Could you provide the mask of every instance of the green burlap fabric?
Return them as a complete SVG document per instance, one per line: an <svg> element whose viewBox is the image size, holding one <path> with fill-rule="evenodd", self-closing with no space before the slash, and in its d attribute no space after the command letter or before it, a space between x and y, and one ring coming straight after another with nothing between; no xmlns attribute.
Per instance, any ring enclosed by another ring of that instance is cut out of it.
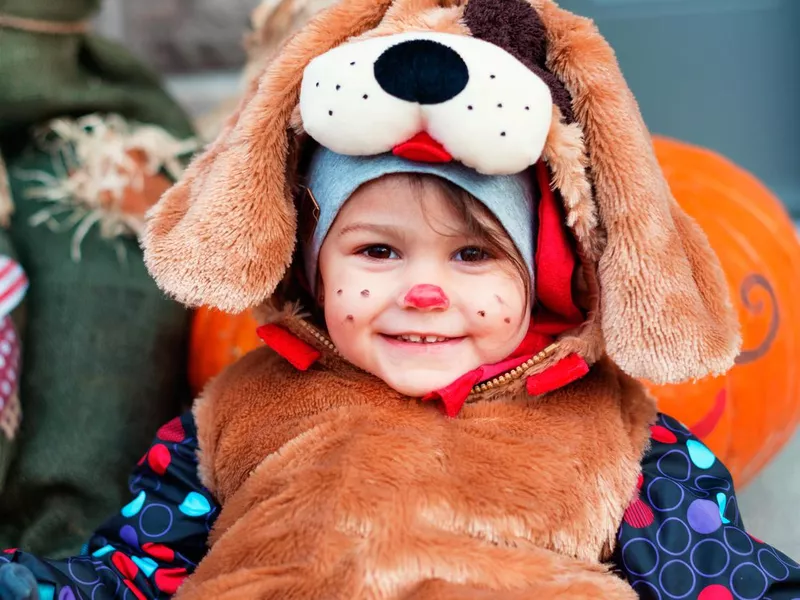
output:
<svg viewBox="0 0 800 600"><path fill-rule="evenodd" d="M0 27L0 139L19 134L21 129L58 117L99 112L107 113L116 112L132 120L161 125L179 137L191 135L192 128L185 114L164 92L157 77L116 44L93 35L63 35L41 34ZM0 14L56 21L75 21L88 18L99 3L95 0L0 0Z"/></svg>
<svg viewBox="0 0 800 600"><path fill-rule="evenodd" d="M23 420L16 451L0 501L0 547L18 547L52 557L77 553L97 524L128 501L127 474L146 449L158 426L176 414L188 398L185 372L189 314L182 308L164 297L146 272L136 239L124 241L127 260L121 263L114 245L94 230L83 240L81 261L75 263L69 254L73 231L56 232L29 224L30 216L42 207L39 201L26 198L32 184L19 174L34 170L55 174L52 157L34 147L30 128L53 118L97 113L118 113L131 120L159 125L180 139L191 134L191 124L179 107L166 95L155 77L118 46L89 35L47 35L0 27L0 147L9 171L12 197L16 207L9 233L19 259L29 277L21 391ZM72 21L88 17L98 2L69 0L0 0L0 13L38 19Z"/></svg>

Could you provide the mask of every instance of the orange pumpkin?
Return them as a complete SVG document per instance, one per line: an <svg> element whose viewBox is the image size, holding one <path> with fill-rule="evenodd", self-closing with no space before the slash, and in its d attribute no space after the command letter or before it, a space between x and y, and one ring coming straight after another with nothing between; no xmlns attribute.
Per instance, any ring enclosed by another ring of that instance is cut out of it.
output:
<svg viewBox="0 0 800 600"><path fill-rule="evenodd" d="M743 350L735 366L726 376L690 384L667 386L650 386L659 402L659 408L689 426L730 469L738 486L744 486L783 446L793 434L800 419L800 380L795 373L800 343L800 248L795 227L778 199L751 174L711 151L664 138L654 138L657 157L678 203L704 230L723 267L742 326Z"/></svg>
<svg viewBox="0 0 800 600"><path fill-rule="evenodd" d="M206 383L243 355L262 344L256 334L257 322L249 311L238 315L231 315L208 308L202 308L194 313L190 341L188 374L191 387L195 395L201 392Z"/></svg>

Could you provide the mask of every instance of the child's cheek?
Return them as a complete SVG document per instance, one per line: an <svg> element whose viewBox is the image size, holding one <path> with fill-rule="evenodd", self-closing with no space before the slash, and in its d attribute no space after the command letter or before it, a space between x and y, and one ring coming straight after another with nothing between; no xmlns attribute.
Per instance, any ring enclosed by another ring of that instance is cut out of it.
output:
<svg viewBox="0 0 800 600"><path fill-rule="evenodd" d="M520 330L527 327L526 299L523 291L515 289L519 286L507 283L499 282L491 286L481 286L467 297L468 310L470 318L476 329L485 335L501 340L517 337Z"/></svg>
<svg viewBox="0 0 800 600"><path fill-rule="evenodd" d="M351 325L368 321L371 315L371 308L378 303L379 290L375 291L375 282L368 277L359 277L351 275L347 276L331 277L330 283L326 282L325 287L326 291L324 301L325 318L330 329L343 325Z"/></svg>

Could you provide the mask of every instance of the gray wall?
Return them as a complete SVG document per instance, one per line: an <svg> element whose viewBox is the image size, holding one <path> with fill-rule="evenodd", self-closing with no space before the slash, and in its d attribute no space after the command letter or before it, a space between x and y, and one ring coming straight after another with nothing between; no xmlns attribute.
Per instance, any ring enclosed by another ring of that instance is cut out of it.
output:
<svg viewBox="0 0 800 600"><path fill-rule="evenodd" d="M560 0L562 7L593 18L615 49L623 71L640 104L645 119L653 132L667 135L712 148L753 172L784 200L796 217L800 219L800 0Z"/></svg>

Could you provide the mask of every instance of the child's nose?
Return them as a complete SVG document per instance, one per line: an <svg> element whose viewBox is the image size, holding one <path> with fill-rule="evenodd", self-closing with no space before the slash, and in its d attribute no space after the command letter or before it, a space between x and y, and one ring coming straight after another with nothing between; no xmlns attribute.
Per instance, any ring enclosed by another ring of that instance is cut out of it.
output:
<svg viewBox="0 0 800 600"><path fill-rule="evenodd" d="M419 284L410 289L405 296L403 302L403 306L407 308L414 308L420 310L446 310L450 305L450 301L442 288L436 285L424 284Z"/></svg>

